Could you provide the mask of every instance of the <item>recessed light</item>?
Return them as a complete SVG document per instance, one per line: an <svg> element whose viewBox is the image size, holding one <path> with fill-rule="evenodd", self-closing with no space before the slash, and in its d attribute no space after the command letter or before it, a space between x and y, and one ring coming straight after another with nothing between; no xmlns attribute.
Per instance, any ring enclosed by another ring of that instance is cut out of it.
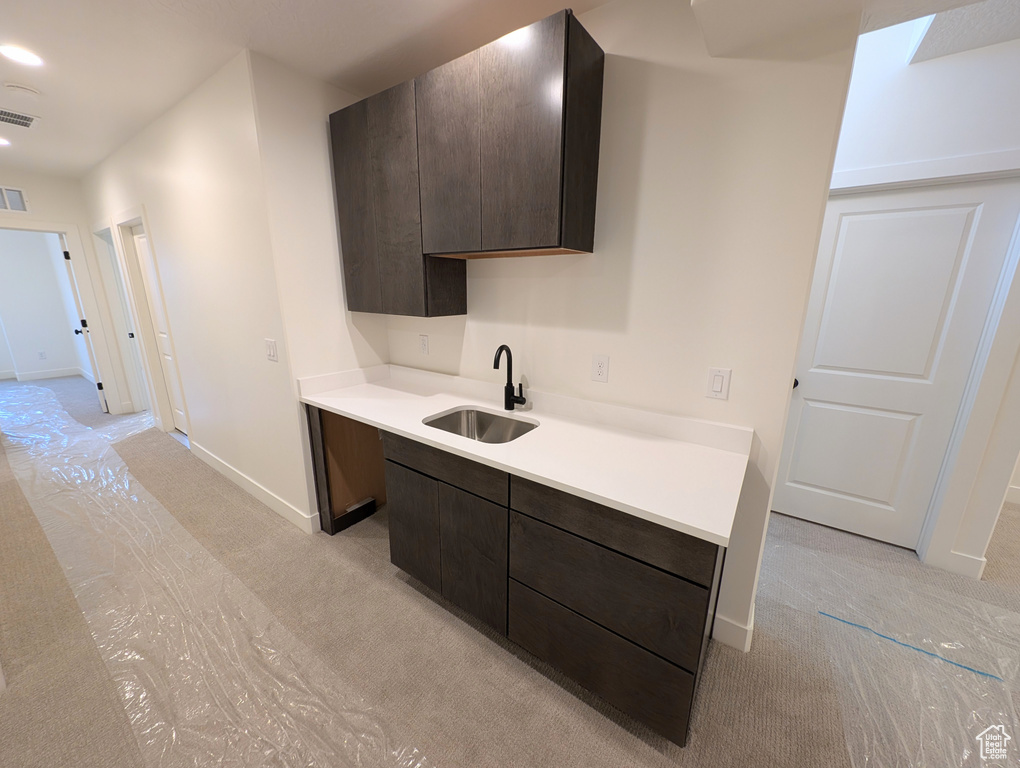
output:
<svg viewBox="0 0 1020 768"><path fill-rule="evenodd" d="M43 64L43 60L38 56L30 51L13 45L2 45L0 48L0 54L11 60L21 64L32 66L39 66Z"/></svg>
<svg viewBox="0 0 1020 768"><path fill-rule="evenodd" d="M11 143L8 139L0 137L0 146L9 146Z"/></svg>

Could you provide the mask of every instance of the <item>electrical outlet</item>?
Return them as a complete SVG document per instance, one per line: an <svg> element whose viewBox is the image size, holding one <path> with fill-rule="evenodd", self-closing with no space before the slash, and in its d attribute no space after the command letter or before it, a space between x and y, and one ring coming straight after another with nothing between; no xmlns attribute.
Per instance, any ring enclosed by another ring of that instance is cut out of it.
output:
<svg viewBox="0 0 1020 768"><path fill-rule="evenodd" d="M419 337L419 347L421 355L429 355L429 337L425 334L421 334Z"/></svg>
<svg viewBox="0 0 1020 768"><path fill-rule="evenodd" d="M47 358L46 352L42 351L38 352L39 360L46 360Z"/></svg>
<svg viewBox="0 0 1020 768"><path fill-rule="evenodd" d="M274 362L279 362L277 343L275 339L265 339L266 356L269 361Z"/></svg>
<svg viewBox="0 0 1020 768"><path fill-rule="evenodd" d="M609 355L593 355L592 359L591 376L591 380L604 383L608 382L609 368Z"/></svg>
<svg viewBox="0 0 1020 768"><path fill-rule="evenodd" d="M730 387L731 369L715 368L710 368L707 384L706 396L711 398L727 400Z"/></svg>

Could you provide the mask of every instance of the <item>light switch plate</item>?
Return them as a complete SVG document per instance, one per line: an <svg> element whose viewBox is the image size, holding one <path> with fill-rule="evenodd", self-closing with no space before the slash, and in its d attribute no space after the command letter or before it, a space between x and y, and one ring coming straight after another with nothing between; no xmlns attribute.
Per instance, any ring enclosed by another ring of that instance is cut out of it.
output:
<svg viewBox="0 0 1020 768"><path fill-rule="evenodd" d="M721 399L725 400L728 399L732 369L716 368L710 368L707 383L706 396L710 398Z"/></svg>
<svg viewBox="0 0 1020 768"><path fill-rule="evenodd" d="M266 355L267 359L272 362L279 362L277 344L276 340L270 339L265 339Z"/></svg>

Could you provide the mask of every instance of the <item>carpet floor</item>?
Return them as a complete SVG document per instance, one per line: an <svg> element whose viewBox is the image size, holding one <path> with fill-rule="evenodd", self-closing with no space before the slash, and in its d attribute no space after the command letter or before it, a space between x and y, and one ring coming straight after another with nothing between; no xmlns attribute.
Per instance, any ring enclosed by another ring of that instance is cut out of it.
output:
<svg viewBox="0 0 1020 768"><path fill-rule="evenodd" d="M1020 507L1006 507L988 554L987 578L977 582L923 566L912 552L778 515L772 516L757 604L754 645L747 655L713 642L695 705L690 746L679 749L593 697L398 571L389 563L386 509L336 536L305 535L203 463L170 437L153 428L114 444L133 477L174 516L193 538L264 603L282 625L388 720L395 740L420 750L435 766L773 766L851 766L855 733L847 731L845 716L856 717L841 668L833 664L831 628L790 598L790 584L809 590L817 577L834 578L853 593L852 575L866 572L902 590L945 595L945 602L976 601L1020 614ZM0 766L142 766L123 707L61 568L0 450L0 659L9 687L0 696ZM51 387L71 415L86 405L82 387L72 382Z"/></svg>

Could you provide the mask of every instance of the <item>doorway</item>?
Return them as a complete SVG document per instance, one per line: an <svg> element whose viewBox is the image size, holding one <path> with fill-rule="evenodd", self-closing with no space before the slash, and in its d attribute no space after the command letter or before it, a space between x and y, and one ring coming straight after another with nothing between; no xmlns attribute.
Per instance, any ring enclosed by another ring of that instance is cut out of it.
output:
<svg viewBox="0 0 1020 768"><path fill-rule="evenodd" d="M155 253L141 216L137 215L130 219L118 222L115 228L123 255L122 267L123 283L131 307L140 347L135 347L142 361L141 369L145 375L156 421L163 430L187 435L189 431L187 405L178 367L172 332L165 307L165 301Z"/></svg>
<svg viewBox="0 0 1020 768"><path fill-rule="evenodd" d="M4 276L0 290L0 326L3 335L0 345L0 378L14 378L20 381L47 380L78 376L87 381L95 399L97 411L109 413L82 294L88 274L78 275L76 269L88 270L83 261L72 259L64 232L3 228L0 232L0 271Z"/></svg>

